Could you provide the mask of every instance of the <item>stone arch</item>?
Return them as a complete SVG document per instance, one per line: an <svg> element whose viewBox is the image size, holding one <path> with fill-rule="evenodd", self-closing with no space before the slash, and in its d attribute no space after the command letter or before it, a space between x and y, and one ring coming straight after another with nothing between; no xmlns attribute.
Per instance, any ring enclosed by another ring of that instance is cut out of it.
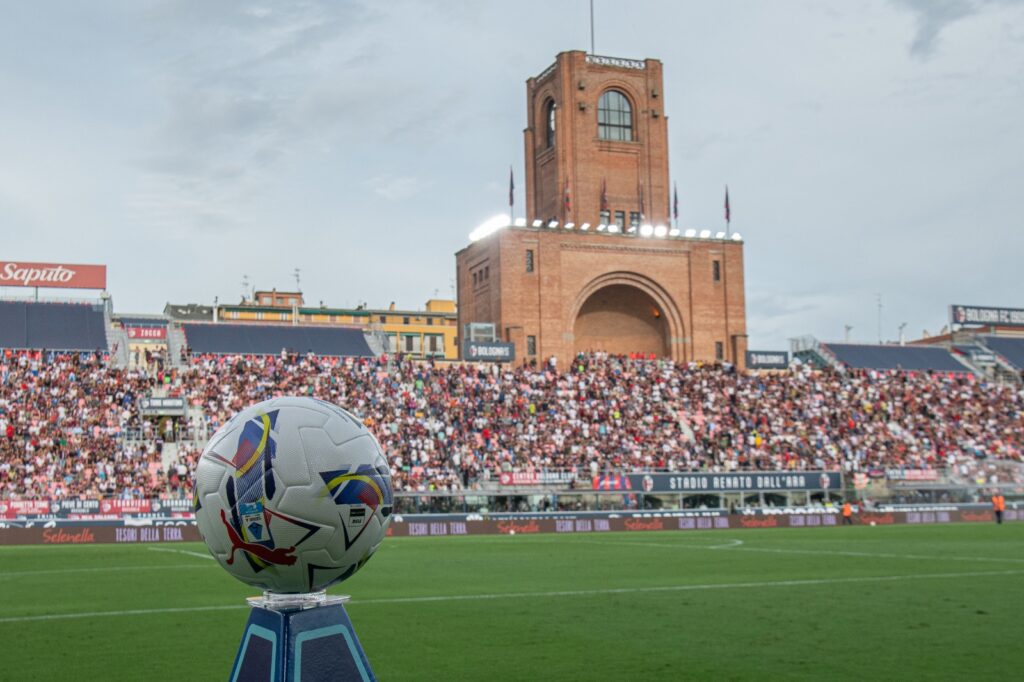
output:
<svg viewBox="0 0 1024 682"><path fill-rule="evenodd" d="M682 316L675 302L662 286L650 278L631 272L611 272L593 279L580 290L573 302L568 319L572 327L571 351L604 350L615 353L626 352L652 352L660 356L683 360L685 331ZM602 324L617 328L602 329ZM630 344L644 346L631 348Z"/></svg>

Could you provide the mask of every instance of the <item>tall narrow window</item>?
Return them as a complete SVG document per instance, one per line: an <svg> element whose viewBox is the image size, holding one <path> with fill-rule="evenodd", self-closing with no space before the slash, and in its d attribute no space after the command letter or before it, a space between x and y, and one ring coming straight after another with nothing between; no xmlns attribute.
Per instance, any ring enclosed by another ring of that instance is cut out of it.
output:
<svg viewBox="0 0 1024 682"><path fill-rule="evenodd" d="M721 268L719 260L712 260L712 269L713 281L717 282L721 281Z"/></svg>
<svg viewBox="0 0 1024 682"><path fill-rule="evenodd" d="M724 344L720 341L715 341L715 358L720 361L724 359Z"/></svg>
<svg viewBox="0 0 1024 682"><path fill-rule="evenodd" d="M530 356L536 355L536 336L530 334L527 338L527 355Z"/></svg>
<svg viewBox="0 0 1024 682"><path fill-rule="evenodd" d="M640 212L630 212L630 227L638 228L640 224Z"/></svg>
<svg viewBox="0 0 1024 682"><path fill-rule="evenodd" d="M550 148L555 145L556 137L556 112L557 106L553 100L549 99L545 106L545 137L546 147Z"/></svg>
<svg viewBox="0 0 1024 682"><path fill-rule="evenodd" d="M598 126L599 138L604 140L633 141L631 104L624 94L616 90L608 90L601 95L598 105Z"/></svg>
<svg viewBox="0 0 1024 682"><path fill-rule="evenodd" d="M624 211L620 211L616 210L615 213L615 217L614 224L621 228L625 227L625 215Z"/></svg>
<svg viewBox="0 0 1024 682"><path fill-rule="evenodd" d="M602 210L600 213L600 224L608 225L611 215L609 210Z"/></svg>
<svg viewBox="0 0 1024 682"><path fill-rule="evenodd" d="M526 259L525 268L527 273L534 272L534 252L531 248L526 251Z"/></svg>

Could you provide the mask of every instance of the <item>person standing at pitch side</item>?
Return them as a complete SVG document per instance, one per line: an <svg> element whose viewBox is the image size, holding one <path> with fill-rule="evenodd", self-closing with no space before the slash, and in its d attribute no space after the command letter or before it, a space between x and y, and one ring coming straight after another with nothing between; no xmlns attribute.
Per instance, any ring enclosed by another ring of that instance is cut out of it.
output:
<svg viewBox="0 0 1024 682"><path fill-rule="evenodd" d="M1000 491L996 491L992 496L991 500L992 506L997 524L1003 524L1003 517L1005 509L1005 498Z"/></svg>
<svg viewBox="0 0 1024 682"><path fill-rule="evenodd" d="M852 516L853 512L851 503L849 501L845 501L842 506L841 515L842 513L842 521L843 525L852 525Z"/></svg>

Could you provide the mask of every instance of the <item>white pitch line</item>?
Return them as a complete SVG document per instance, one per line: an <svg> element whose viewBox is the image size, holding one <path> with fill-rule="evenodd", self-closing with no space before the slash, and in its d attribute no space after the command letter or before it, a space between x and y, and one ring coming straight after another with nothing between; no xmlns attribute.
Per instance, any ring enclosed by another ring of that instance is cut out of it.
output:
<svg viewBox="0 0 1024 682"><path fill-rule="evenodd" d="M134 566L111 566L82 568L52 569L6 572L0 572L0 579L11 577L22 577L65 574L122 571L134 571L180 569L207 568L208 564L191 564L158 565Z"/></svg>
<svg viewBox="0 0 1024 682"><path fill-rule="evenodd" d="M909 581L933 579L949 579L983 577L1014 576L1024 575L1024 570L1008 570L1004 571L944 573L874 576L750 582L698 584L536 592L501 593L384 598L349 601L349 605L393 604L543 598L649 593L806 586ZM229 605L185 607L49 614L0 618L0 624L11 623L108 617L229 610L248 608L245 604Z"/></svg>
<svg viewBox="0 0 1024 682"><path fill-rule="evenodd" d="M165 552L182 554L209 560L215 560L213 556L206 554L185 550L177 549L154 547L148 547L149 551Z"/></svg>
<svg viewBox="0 0 1024 682"><path fill-rule="evenodd" d="M1024 563L1024 559L987 557L944 555L940 556L905 554L863 552L839 550L809 550L774 548L762 548L746 545L742 546L742 541L735 545L697 545L681 543L669 543L614 541L577 540L577 544L659 547L681 549L724 549L732 551L747 551L769 553L811 555L827 555L875 558L881 558L940 561L947 560L954 561L1010 563Z"/></svg>
<svg viewBox="0 0 1024 682"><path fill-rule="evenodd" d="M707 546L710 549L725 549L732 548L740 546L744 544L742 540L734 539L722 544L711 545Z"/></svg>

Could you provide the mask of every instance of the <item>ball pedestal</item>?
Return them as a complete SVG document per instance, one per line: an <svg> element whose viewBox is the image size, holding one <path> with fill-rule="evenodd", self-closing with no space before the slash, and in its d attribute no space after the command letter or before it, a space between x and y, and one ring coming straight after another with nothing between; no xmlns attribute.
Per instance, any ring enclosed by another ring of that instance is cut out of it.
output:
<svg viewBox="0 0 1024 682"><path fill-rule="evenodd" d="M232 670L230 681L235 682L299 682L342 681L375 682L376 678L363 651L344 606L349 596L331 596L319 593L287 595L270 593L247 599L252 608Z"/></svg>

